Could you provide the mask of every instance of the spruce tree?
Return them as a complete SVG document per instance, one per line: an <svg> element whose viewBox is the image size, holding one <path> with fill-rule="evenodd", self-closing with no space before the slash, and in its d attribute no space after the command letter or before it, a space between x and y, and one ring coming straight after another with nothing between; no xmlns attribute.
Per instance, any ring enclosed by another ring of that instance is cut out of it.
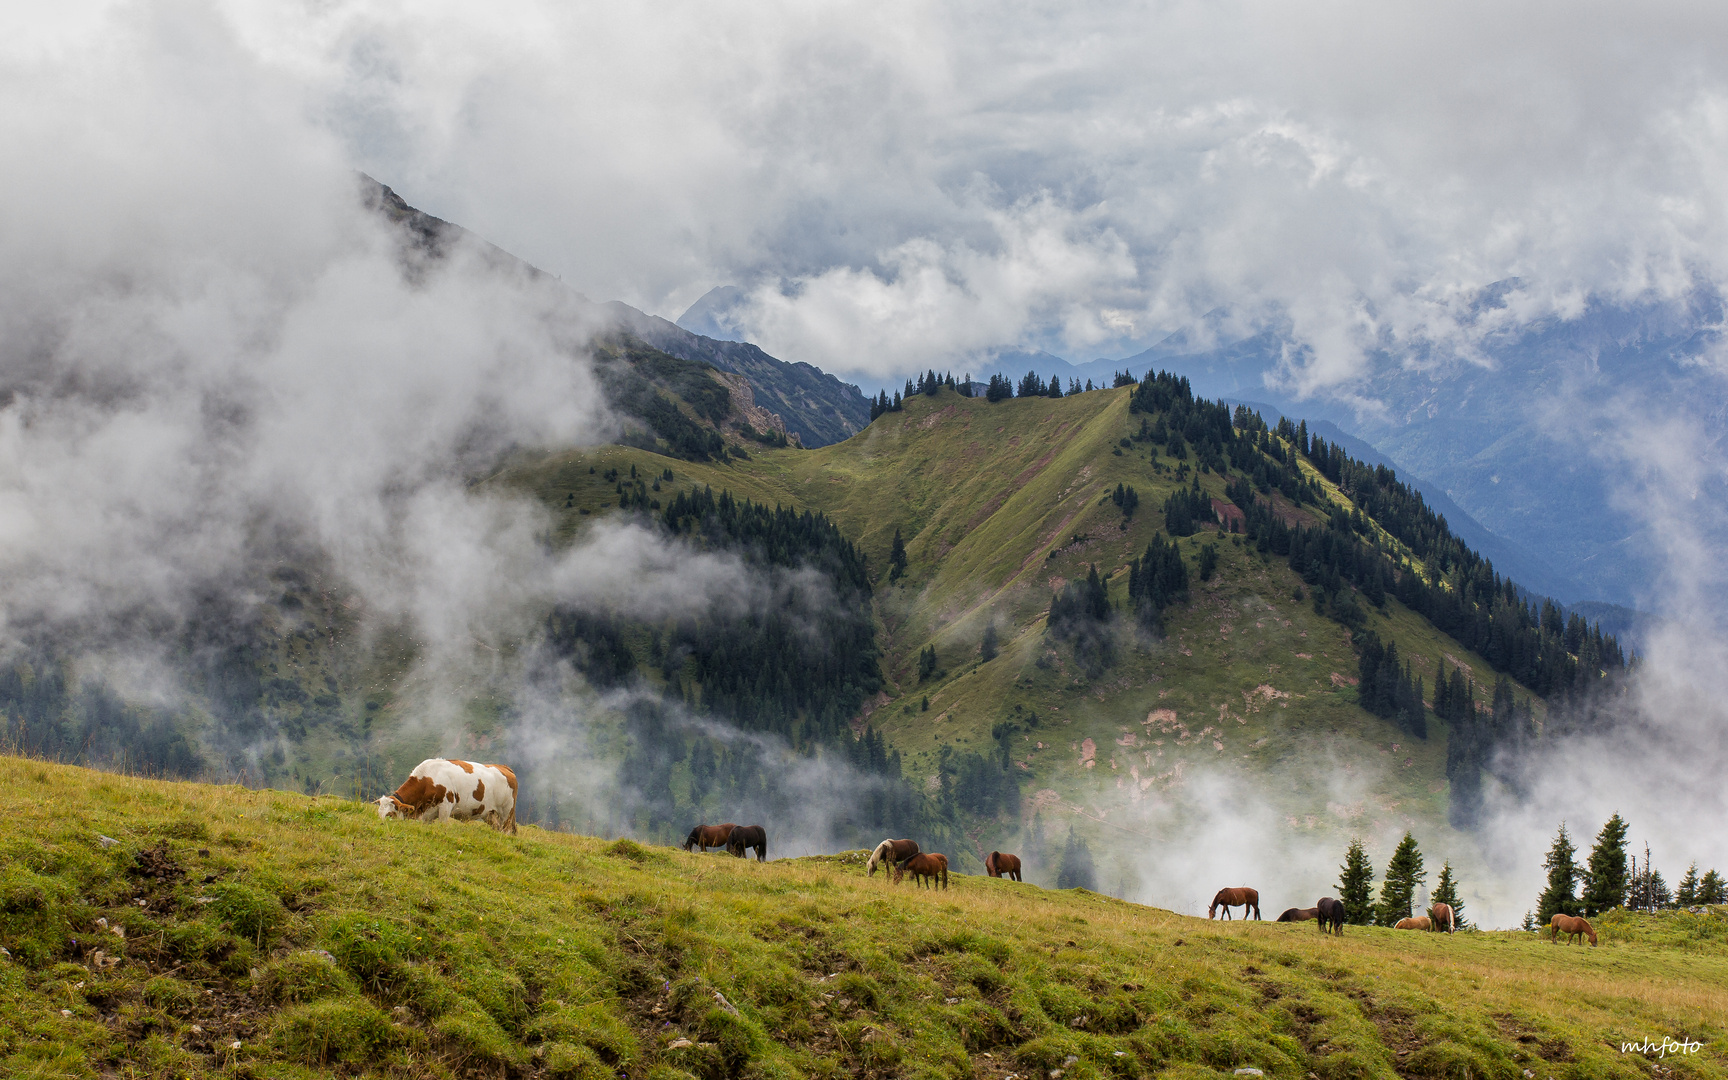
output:
<svg viewBox="0 0 1728 1080"><path fill-rule="evenodd" d="M1703 905L1728 904L1728 882L1714 869L1710 869L1700 880L1698 888L1698 904Z"/></svg>
<svg viewBox="0 0 1728 1080"><path fill-rule="evenodd" d="M1411 916L1416 890L1426 879L1422 857L1412 834L1407 831L1390 859L1382 885L1380 898L1375 913L1379 925L1392 926L1400 920Z"/></svg>
<svg viewBox="0 0 1728 1080"><path fill-rule="evenodd" d="M998 634L993 621L988 624L983 632L980 649L981 659L986 662L992 660L997 656L999 649Z"/></svg>
<svg viewBox="0 0 1728 1080"><path fill-rule="evenodd" d="M1547 926L1554 914L1577 915L1580 906L1573 891L1580 874L1574 860L1576 851L1563 822L1544 863L1547 873L1547 885L1538 899L1537 915L1540 926Z"/></svg>
<svg viewBox="0 0 1728 1080"><path fill-rule="evenodd" d="M1444 864L1431 900L1435 903L1446 903L1452 908L1456 924L1461 927L1464 925L1463 912L1463 905L1458 895L1457 883L1448 859Z"/></svg>
<svg viewBox="0 0 1728 1080"><path fill-rule="evenodd" d="M1592 850L1585 873L1585 886L1582 902L1586 917L1593 917L1603 912L1625 905L1628 888L1626 841L1628 825L1616 812L1603 827Z"/></svg>
<svg viewBox="0 0 1728 1080"><path fill-rule="evenodd" d="M1353 838L1347 851L1346 862L1341 867L1342 875L1339 882L1340 899L1345 909L1346 921L1352 925L1368 925L1372 919L1372 895L1374 872L1359 838Z"/></svg>
<svg viewBox="0 0 1728 1080"><path fill-rule="evenodd" d="M1532 932L1538 929L1533 913L1527 910L1523 918L1520 929L1526 932Z"/></svg>
<svg viewBox="0 0 1728 1080"><path fill-rule="evenodd" d="M1682 908L1688 908L1698 905L1699 876L1697 864L1694 860L1689 866L1687 871L1677 886L1674 899L1678 906Z"/></svg>
<svg viewBox="0 0 1728 1080"><path fill-rule="evenodd" d="M1072 825L1064 849L1056 885L1058 889L1077 888L1096 890L1096 874L1090 850L1084 839L1078 837Z"/></svg>
<svg viewBox="0 0 1728 1080"><path fill-rule="evenodd" d="M889 582L895 582L905 572L908 562L906 548L900 530L896 528L889 557L890 569Z"/></svg>

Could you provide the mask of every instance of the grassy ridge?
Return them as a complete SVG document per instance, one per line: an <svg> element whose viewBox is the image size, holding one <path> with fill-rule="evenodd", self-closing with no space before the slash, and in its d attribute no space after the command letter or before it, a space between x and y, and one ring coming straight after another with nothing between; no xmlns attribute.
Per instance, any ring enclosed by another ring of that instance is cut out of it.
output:
<svg viewBox="0 0 1728 1080"><path fill-rule="evenodd" d="M1682 1036L1705 1043L1700 1053L1659 1061L1658 1076L1728 1077L1728 919L1679 915L1604 919L1602 948L1560 947L1514 932L1438 936L1351 927L1342 939L1321 938L1310 924L1212 923L1096 896L957 875L945 893L865 878L859 853L764 864L526 829L512 839L479 826L381 822L364 805L276 792L145 781L13 758L4 760L15 814L0 851L0 1071L17 1076L552 1076L711 1077L748 1076L1215 1076L1248 1066L1288 1080L1383 1076L1573 1079L1651 1074L1651 1061L1618 1051L1619 1042Z"/></svg>
<svg viewBox="0 0 1728 1080"><path fill-rule="evenodd" d="M1022 818L985 827L967 861L1014 838L1036 810L1051 830L1075 824L1084 835L1160 836L1146 820L1182 798L1197 773L1279 780L1255 784L1293 833L1369 838L1416 827L1431 855L1474 858L1446 825L1445 727L1431 720L1428 739L1414 740L1357 705L1355 653L1344 628L1295 597L1302 584L1280 558L1262 556L1210 527L1178 543L1190 567L1193 601L1169 611L1164 642L1132 644L1103 679L1086 680L1042 634L1052 591L1097 564L1120 607L1126 599L1127 565L1163 527L1162 502L1192 477L1178 479L1166 457L1157 468L1144 443L1120 444L1140 428L1124 388L1056 399L1016 399L993 404L951 393L915 398L844 443L812 451L756 451L748 461L672 465L675 477L665 491L706 483L761 502L821 510L862 547L879 573L876 603L889 688L869 718L903 753L916 779L931 778L941 746L985 752L994 723L1015 718L1025 800ZM665 460L639 451L612 447L519 461L492 481L534 494L556 513L567 539L617 500L607 469L658 476ZM1413 662L1430 693L1441 666L1463 665L1485 686L1494 677L1487 663L1390 598L1369 626ZM895 529L906 539L910 562L906 576L890 586L884 574ZM1120 482L1137 488L1141 509L1129 520L1106 497ZM1209 583L1197 581L1199 546L1210 543L1220 548L1219 571ZM990 620L1003 639L1000 656L984 664L977 647ZM916 656L933 644L941 661L938 675L919 681ZM1202 489L1222 499L1225 478L1202 474ZM1340 800L1334 778L1349 776L1352 796ZM1170 709L1178 723L1150 720Z"/></svg>

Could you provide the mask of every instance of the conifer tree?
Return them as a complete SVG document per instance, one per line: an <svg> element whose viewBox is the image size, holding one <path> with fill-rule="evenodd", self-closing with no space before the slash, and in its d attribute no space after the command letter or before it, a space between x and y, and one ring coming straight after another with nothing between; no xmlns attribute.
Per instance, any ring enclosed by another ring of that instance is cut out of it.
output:
<svg viewBox="0 0 1728 1080"><path fill-rule="evenodd" d="M1520 929L1526 932L1532 932L1536 930L1537 926L1533 913L1527 910L1523 918Z"/></svg>
<svg viewBox="0 0 1728 1080"><path fill-rule="evenodd" d="M1544 862L1547 873L1547 884L1538 901L1537 916L1540 925L1547 926L1554 914L1577 915L1580 906L1574 892L1579 872L1574 860L1576 851L1563 822Z"/></svg>
<svg viewBox="0 0 1728 1080"><path fill-rule="evenodd" d="M1585 886L1582 901L1585 916L1592 917L1625 904L1628 887L1626 841L1628 825L1616 812L1604 826L1597 838L1584 873Z"/></svg>
<svg viewBox="0 0 1728 1080"><path fill-rule="evenodd" d="M1372 893L1374 873L1360 838L1353 838L1347 851L1346 861L1341 868L1342 875L1339 882L1340 899L1345 908L1347 922L1353 925L1368 925L1372 920Z"/></svg>
<svg viewBox="0 0 1728 1080"><path fill-rule="evenodd" d="M1674 898L1677 905L1682 908L1689 908L1697 905L1700 880L1696 861L1692 861L1689 866L1687 871L1677 886Z"/></svg>
<svg viewBox="0 0 1728 1080"><path fill-rule="evenodd" d="M996 657L999 649L998 636L994 621L987 624L982 636L980 654L983 661L988 662Z"/></svg>
<svg viewBox="0 0 1728 1080"><path fill-rule="evenodd" d="M1379 925L1392 926L1400 920L1411 916L1416 890L1426 879L1422 857L1412 834L1407 831L1390 859L1382 885L1380 898L1375 913Z"/></svg>
<svg viewBox="0 0 1728 1080"><path fill-rule="evenodd" d="M1084 839L1078 837L1072 825L1062 855L1060 868L1057 877L1056 887L1060 889L1077 888L1096 890L1096 873L1090 849Z"/></svg>
<svg viewBox="0 0 1728 1080"><path fill-rule="evenodd" d="M1698 904L1703 905L1714 905L1728 903L1728 882L1714 869L1710 869L1700 880L1698 888Z"/></svg>
<svg viewBox="0 0 1728 1080"><path fill-rule="evenodd" d="M1432 899L1433 903L1445 903L1452 908L1457 925L1462 927L1464 923L1463 914L1463 904L1458 895L1457 882L1448 859L1443 865Z"/></svg>
<svg viewBox="0 0 1728 1080"><path fill-rule="evenodd" d="M900 530L897 528L893 539L889 559L890 569L889 580L891 584L904 574L908 563L905 545Z"/></svg>

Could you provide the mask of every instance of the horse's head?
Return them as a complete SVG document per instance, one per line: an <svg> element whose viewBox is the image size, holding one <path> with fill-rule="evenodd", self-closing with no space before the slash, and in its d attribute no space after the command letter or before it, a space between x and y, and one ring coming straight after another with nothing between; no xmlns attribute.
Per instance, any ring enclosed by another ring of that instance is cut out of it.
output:
<svg viewBox="0 0 1728 1080"><path fill-rule="evenodd" d="M700 839L701 826L697 826L691 830L683 846L686 851L692 851Z"/></svg>

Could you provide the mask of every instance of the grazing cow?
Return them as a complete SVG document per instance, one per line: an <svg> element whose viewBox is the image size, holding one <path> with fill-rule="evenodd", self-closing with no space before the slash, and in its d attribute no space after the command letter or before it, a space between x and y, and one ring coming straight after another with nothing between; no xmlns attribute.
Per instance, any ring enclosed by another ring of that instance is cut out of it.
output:
<svg viewBox="0 0 1728 1080"><path fill-rule="evenodd" d="M923 884L927 881L933 889L939 880L942 889L948 888L948 862L946 856L940 853L928 853L915 855L901 863L895 871L893 880L897 885L907 872L913 873L915 884Z"/></svg>
<svg viewBox="0 0 1728 1080"><path fill-rule="evenodd" d="M1319 909L1315 907L1306 909L1291 908L1280 914L1276 921L1281 922L1295 922L1308 921L1317 918Z"/></svg>
<svg viewBox="0 0 1728 1080"><path fill-rule="evenodd" d="M1225 919L1231 919L1230 908L1234 906L1243 906L1245 919L1252 908L1255 920L1261 920L1261 915L1257 890L1246 887L1220 889L1215 896L1208 910L1208 919L1213 918L1218 908L1223 906Z"/></svg>
<svg viewBox="0 0 1728 1080"><path fill-rule="evenodd" d="M1455 913L1452 907L1445 903L1435 903L1429 908L1428 915L1432 923L1433 930L1437 932L1454 933L1456 921Z"/></svg>
<svg viewBox="0 0 1728 1080"><path fill-rule="evenodd" d="M1568 937L1568 944L1571 944L1574 937L1580 938L1578 943L1582 944L1582 938L1587 936L1592 946L1598 946L1597 935L1590 923L1585 918L1556 913L1550 921L1551 942L1557 944L1559 936L1563 933Z"/></svg>
<svg viewBox="0 0 1728 1080"><path fill-rule="evenodd" d="M757 861L765 861L766 851L766 831L760 824L751 826L736 826L731 829L726 845L726 850L735 857L744 858L748 848L755 848Z"/></svg>
<svg viewBox="0 0 1728 1080"><path fill-rule="evenodd" d="M502 765L473 763L454 759L427 759L418 765L396 791L376 800L381 819L400 818L443 821L481 819L495 828L513 835L516 831L517 780L512 770Z"/></svg>
<svg viewBox="0 0 1728 1080"><path fill-rule="evenodd" d="M992 851L985 860L985 869L990 877L1010 877L1013 881L1022 882L1021 861L1016 855Z"/></svg>
<svg viewBox="0 0 1728 1080"><path fill-rule="evenodd" d="M710 848L722 848L726 846L732 830L736 827L734 823L725 823L720 825L710 826L697 826L692 829L683 846L687 852L699 847L704 854Z"/></svg>
<svg viewBox="0 0 1728 1080"><path fill-rule="evenodd" d="M1340 901L1331 897L1322 897L1316 905L1319 928L1323 933L1330 931L1336 936L1341 936L1346 919L1345 905Z"/></svg>
<svg viewBox="0 0 1728 1080"><path fill-rule="evenodd" d="M873 851L867 863L868 876L873 876L879 865L884 865L887 870L894 870L899 863L920 852L920 848L916 841L908 839L884 839Z"/></svg>
<svg viewBox="0 0 1728 1080"><path fill-rule="evenodd" d="M1427 931L1432 928L1432 922L1430 918L1425 916L1403 918L1395 924L1394 929L1399 930L1416 930Z"/></svg>

